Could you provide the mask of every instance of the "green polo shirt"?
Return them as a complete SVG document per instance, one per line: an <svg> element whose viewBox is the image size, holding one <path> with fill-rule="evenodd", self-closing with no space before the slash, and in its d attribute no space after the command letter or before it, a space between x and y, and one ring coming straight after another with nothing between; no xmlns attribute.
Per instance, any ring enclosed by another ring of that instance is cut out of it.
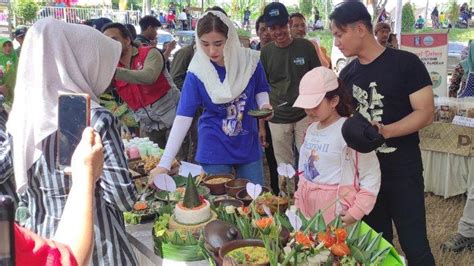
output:
<svg viewBox="0 0 474 266"><path fill-rule="evenodd" d="M276 109L271 122L276 123L293 123L298 121L306 116L304 109L292 107L299 93L299 84L302 78L307 72L316 67L321 66L320 62L313 44L307 40L298 38L293 40L291 44L287 47L281 48L276 46L274 42L267 45L261 50L261 60L266 73L267 79L271 87L270 96L271 105L275 107L281 103L288 102L287 104Z"/></svg>

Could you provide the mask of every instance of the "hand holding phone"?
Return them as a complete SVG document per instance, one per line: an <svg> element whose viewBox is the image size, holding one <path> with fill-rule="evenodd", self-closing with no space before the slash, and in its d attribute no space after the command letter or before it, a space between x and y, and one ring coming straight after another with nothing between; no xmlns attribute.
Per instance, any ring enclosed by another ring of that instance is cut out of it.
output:
<svg viewBox="0 0 474 266"><path fill-rule="evenodd" d="M72 171L73 182L80 182L86 184L91 183L89 182L95 183L102 174L104 159L103 147L102 143L101 138L98 133L94 131L95 130L89 127L83 131L82 138L80 142L74 152L72 159L71 167Z"/></svg>
<svg viewBox="0 0 474 266"><path fill-rule="evenodd" d="M86 94L60 94L58 102L58 134L57 139L58 143L57 148L57 161L61 169L65 169L66 173L70 173L71 159L74 151L81 140L84 129L90 125L90 96Z"/></svg>

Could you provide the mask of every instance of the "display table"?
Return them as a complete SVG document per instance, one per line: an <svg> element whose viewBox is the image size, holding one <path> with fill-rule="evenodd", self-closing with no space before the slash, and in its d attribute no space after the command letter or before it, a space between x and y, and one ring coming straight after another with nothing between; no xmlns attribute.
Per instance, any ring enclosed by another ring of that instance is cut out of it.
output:
<svg viewBox="0 0 474 266"><path fill-rule="evenodd" d="M446 198L462 194L467 192L468 188L474 186L474 157L468 157L447 153L431 151L422 149L422 155L424 170L425 192L432 192L437 195L442 196Z"/></svg>
<svg viewBox="0 0 474 266"><path fill-rule="evenodd" d="M463 127L446 123L434 123L420 131L420 144L424 169L425 192L431 192L446 198L465 193L470 187L474 186L474 128Z"/></svg>
<svg viewBox="0 0 474 266"><path fill-rule="evenodd" d="M180 266L178 265L201 266L209 266L209 261L187 262L183 262L166 260L161 258L154 253L154 244L152 236L152 232L153 222L135 225L127 225L126 228L127 236L137 257L138 261L138 265L142 266L163 265L173 265Z"/></svg>

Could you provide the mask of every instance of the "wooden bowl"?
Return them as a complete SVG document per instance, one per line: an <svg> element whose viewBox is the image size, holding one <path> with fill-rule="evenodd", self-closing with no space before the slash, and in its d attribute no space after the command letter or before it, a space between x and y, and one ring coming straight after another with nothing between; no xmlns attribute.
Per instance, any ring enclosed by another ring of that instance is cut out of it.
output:
<svg viewBox="0 0 474 266"><path fill-rule="evenodd" d="M245 204L240 200L236 199L222 199L214 201L214 205L217 207L221 206L225 207L228 206L233 206L237 208Z"/></svg>
<svg viewBox="0 0 474 266"><path fill-rule="evenodd" d="M202 184L210 189L212 195L222 195L226 193L225 186L225 184L229 181L236 178L231 174L216 174L214 175L210 175L204 178ZM221 182L213 183L218 179L223 181Z"/></svg>
<svg viewBox="0 0 474 266"><path fill-rule="evenodd" d="M246 188L246 184L250 181L249 180L241 178L236 178L238 179L235 179L228 181L225 185L226 192L228 196L233 197L235 198L237 193L244 188Z"/></svg>
<svg viewBox="0 0 474 266"><path fill-rule="evenodd" d="M219 258L223 261L224 261L224 257L230 252L238 248L245 247L264 247L264 245L263 241L255 239L245 239L241 240L234 240L226 243L220 248L219 253ZM245 265L256 266L270 266L269 262L261 264L246 264ZM243 265L245 264L239 264L239 265Z"/></svg>
<svg viewBox="0 0 474 266"><path fill-rule="evenodd" d="M242 201L246 207L247 206L252 202L252 200L248 195L246 188L241 189L236 195L236 197L237 199ZM267 187L262 187L262 193L269 192L271 191L271 189Z"/></svg>
<svg viewBox="0 0 474 266"><path fill-rule="evenodd" d="M229 223L219 220L214 220L207 224L204 228L204 237L205 241L208 246L208 250L217 254L220 248L226 243L235 240L242 239L242 236L238 230L235 226Z"/></svg>

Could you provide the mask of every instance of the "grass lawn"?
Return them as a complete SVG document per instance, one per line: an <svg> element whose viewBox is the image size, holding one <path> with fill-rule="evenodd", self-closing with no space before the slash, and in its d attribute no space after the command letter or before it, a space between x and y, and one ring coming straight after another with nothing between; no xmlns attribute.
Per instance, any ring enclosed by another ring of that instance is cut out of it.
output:
<svg viewBox="0 0 474 266"><path fill-rule="evenodd" d="M474 28L467 29L451 29L449 33L449 40L452 41L466 42L467 43L470 39L474 39ZM331 54L332 46L332 42L333 38L331 32L328 30L321 31L313 31L309 32L309 37L314 38L319 37L321 41L321 46L327 49L329 57ZM433 32L433 29L429 28L424 29L420 30L414 31L418 33L425 32ZM445 30L434 30L434 32L445 32L448 30L444 29Z"/></svg>

